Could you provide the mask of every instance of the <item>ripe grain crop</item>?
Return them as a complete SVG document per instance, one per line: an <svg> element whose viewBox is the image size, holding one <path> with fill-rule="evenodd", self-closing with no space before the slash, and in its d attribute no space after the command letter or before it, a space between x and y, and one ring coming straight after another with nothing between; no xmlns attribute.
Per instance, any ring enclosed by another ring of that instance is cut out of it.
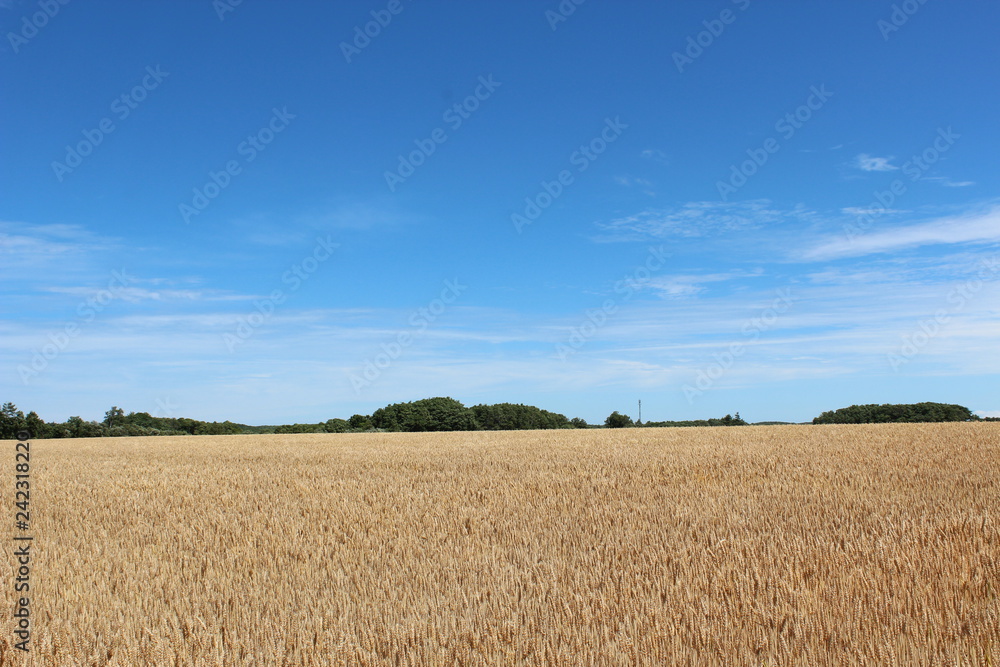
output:
<svg viewBox="0 0 1000 667"><path fill-rule="evenodd" d="M33 441L32 447L33 633L30 655L12 649L13 559L9 540L0 597L0 665L830 665L1000 665L1000 423L849 426L815 426L402 434L238 436ZM13 473L0 495L13 521Z"/></svg>

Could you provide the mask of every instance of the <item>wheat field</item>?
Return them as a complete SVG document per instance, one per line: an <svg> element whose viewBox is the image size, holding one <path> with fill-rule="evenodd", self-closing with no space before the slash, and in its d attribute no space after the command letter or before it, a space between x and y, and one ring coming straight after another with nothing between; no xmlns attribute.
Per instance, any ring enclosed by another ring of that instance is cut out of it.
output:
<svg viewBox="0 0 1000 667"><path fill-rule="evenodd" d="M405 434L234 436L33 441L32 447L32 651L13 650L13 548L6 549L0 665L918 665L999 665L1000 657L1000 423L802 426ZM5 500L14 496L12 445L3 490Z"/></svg>

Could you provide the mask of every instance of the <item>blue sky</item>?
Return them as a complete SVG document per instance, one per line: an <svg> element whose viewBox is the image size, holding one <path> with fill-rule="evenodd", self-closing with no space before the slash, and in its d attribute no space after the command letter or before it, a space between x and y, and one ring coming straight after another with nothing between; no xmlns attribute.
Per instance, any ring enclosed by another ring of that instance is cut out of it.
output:
<svg viewBox="0 0 1000 667"><path fill-rule="evenodd" d="M392 402L447 395L467 403L518 401L600 423L613 409L651 420L706 418L739 411L747 419L801 421L852 403L943 401L1000 416L1000 180L1000 92L994 82L1000 7L989 3L793 2L433 2L74 2L0 1L3 117L0 170L0 359L4 398L53 422L76 414L98 420L113 403L131 411L258 424L317 421L371 411Z"/></svg>

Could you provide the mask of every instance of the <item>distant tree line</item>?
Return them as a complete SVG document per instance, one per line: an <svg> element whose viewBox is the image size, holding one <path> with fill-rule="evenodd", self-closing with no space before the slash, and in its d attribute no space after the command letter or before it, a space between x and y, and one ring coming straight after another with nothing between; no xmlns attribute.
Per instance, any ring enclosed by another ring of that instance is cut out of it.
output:
<svg viewBox="0 0 1000 667"><path fill-rule="evenodd" d="M704 420L667 421L653 422L646 422L639 425L644 427L697 427L720 426L745 426L750 424L740 417L739 411L734 416L728 414L721 418L712 418Z"/></svg>
<svg viewBox="0 0 1000 667"><path fill-rule="evenodd" d="M968 408L960 405L928 402L913 404L876 404L854 405L836 410L824 412L813 420L813 424L850 424L873 423L923 422L986 421L994 421L996 418L980 418Z"/></svg>
<svg viewBox="0 0 1000 667"><path fill-rule="evenodd" d="M467 407L457 400L445 396L389 405L369 415L354 414L349 419L333 418L324 422L269 426L254 426L227 421L209 422L180 417L155 417L145 412L125 412L116 405L106 412L103 421L87 421L76 415L63 422L45 423L35 411L25 414L9 401L0 406L0 439L15 439L19 431L28 431L33 438L65 438L166 435L213 435L275 433L344 433L378 431L409 432L592 428L586 421L522 404L505 403ZM964 406L929 402L909 405L887 404L856 405L823 413L813 420L813 424L972 421L1000 421L996 418L980 418ZM632 417L614 411L605 421L606 428L645 427L694 427L747 425L738 412L718 419L650 422L633 422Z"/></svg>
<svg viewBox="0 0 1000 667"><path fill-rule="evenodd" d="M734 426L749 425L740 416L739 411L734 418L730 413L719 419L676 421L644 422L633 422L630 416L620 414L615 410L605 421L605 426L609 428L640 427L696 427L719 426Z"/></svg>
<svg viewBox="0 0 1000 667"><path fill-rule="evenodd" d="M185 418L158 418L144 412L139 413L131 412L127 414L116 405L106 412L103 422L87 421L78 416L72 416L64 422L45 423L33 410L26 415L13 404L8 402L0 406L0 439L13 439L20 430L27 430L33 438L64 438L169 435L215 435L244 433L246 428L253 428L231 422L207 422Z"/></svg>
<svg viewBox="0 0 1000 667"><path fill-rule="evenodd" d="M338 433L363 432L375 430L409 432L431 431L587 428L588 424L582 419L567 419L564 415L521 404L478 405L468 408L457 400L439 397L389 405L369 415L356 414L347 419L334 418L324 422L271 426L253 426L230 422L206 422L188 418L156 417L144 412L127 414L117 405L106 411L104 421L86 421L76 415L61 423L46 423L34 412L24 413L8 402L0 408L0 439L14 439L19 431L27 430L33 438L65 438L170 435L218 435L264 433Z"/></svg>

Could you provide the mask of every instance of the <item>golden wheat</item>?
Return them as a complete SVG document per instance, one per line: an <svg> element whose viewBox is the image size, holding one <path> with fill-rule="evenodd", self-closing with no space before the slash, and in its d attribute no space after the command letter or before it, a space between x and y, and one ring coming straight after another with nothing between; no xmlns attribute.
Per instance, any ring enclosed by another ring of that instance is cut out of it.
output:
<svg viewBox="0 0 1000 667"><path fill-rule="evenodd" d="M33 632L31 654L12 650L13 575L1 580L0 665L787 665L1000 664L1000 424L951 424L594 430L553 432L251 436L36 441L32 444ZM2 482L4 499L13 498L13 472Z"/></svg>

